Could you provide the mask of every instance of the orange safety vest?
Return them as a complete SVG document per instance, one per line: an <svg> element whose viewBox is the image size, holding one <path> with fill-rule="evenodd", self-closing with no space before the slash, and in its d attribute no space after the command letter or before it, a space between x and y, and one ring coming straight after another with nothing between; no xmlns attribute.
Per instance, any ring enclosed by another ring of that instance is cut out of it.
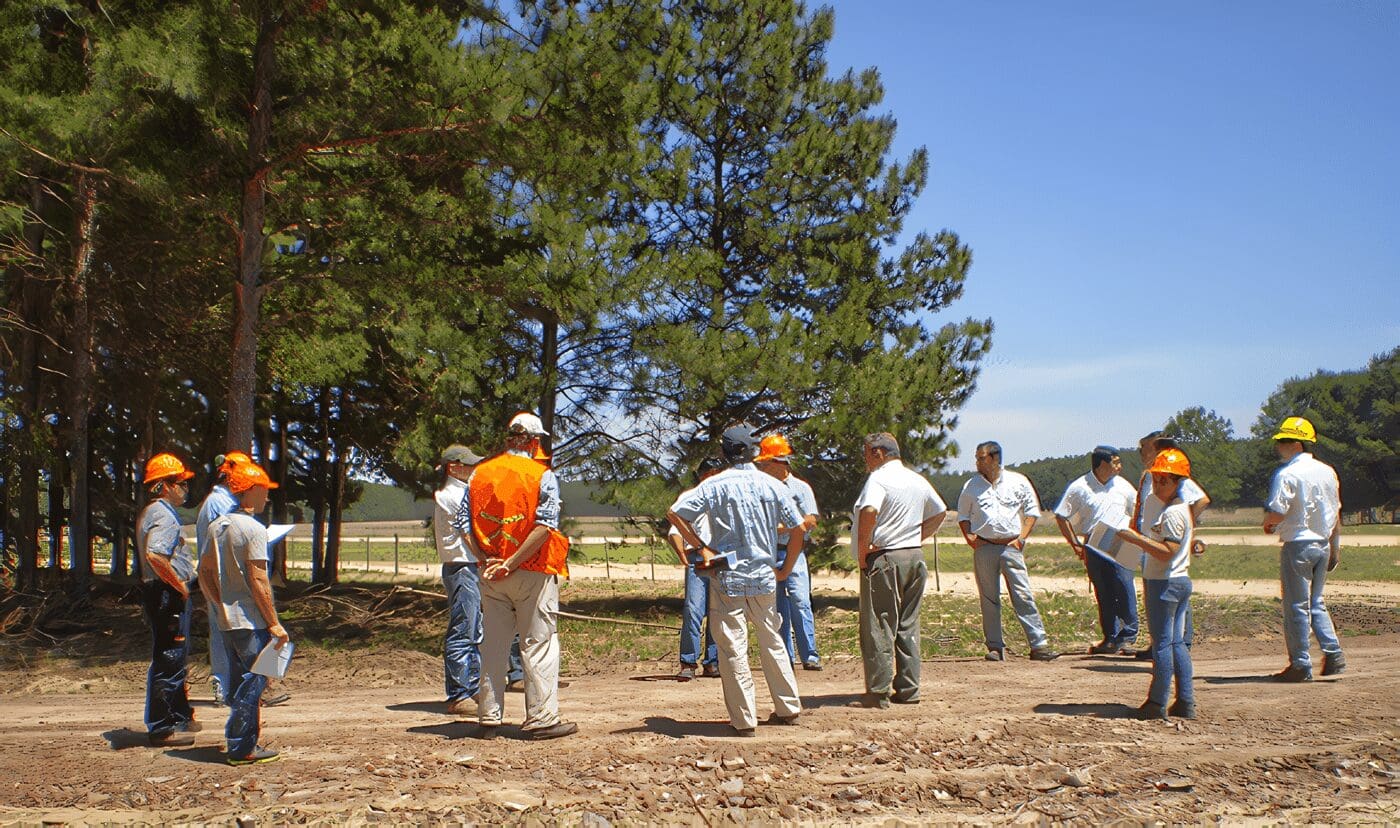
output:
<svg viewBox="0 0 1400 828"><path fill-rule="evenodd" d="M536 525L535 516L538 507L540 482L547 467L531 458L505 452L482 463L473 471L469 485L469 499L472 531L478 546L488 558L506 559L514 554ZM568 576L567 557L569 546L568 537L550 527L548 537L536 555L521 564L520 568L547 574Z"/></svg>

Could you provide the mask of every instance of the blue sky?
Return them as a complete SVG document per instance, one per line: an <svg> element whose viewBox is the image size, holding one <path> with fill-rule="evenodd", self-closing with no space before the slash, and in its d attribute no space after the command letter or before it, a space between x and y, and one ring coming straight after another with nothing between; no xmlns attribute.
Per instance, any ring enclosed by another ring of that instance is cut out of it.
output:
<svg viewBox="0 0 1400 828"><path fill-rule="evenodd" d="M1182 408L1202 404L1233 420L1237 434L1249 431L1265 398L1285 379L1319 370L1351 370L1400 343L1400 2L1393 0L1235 0L1231 2L1119 3L839 0L829 61L832 72L876 66L887 92L883 108L898 119L897 156L926 145L931 158L930 183L910 216L905 231L952 229L973 249L974 261L964 298L949 311L957 317L992 317L997 333L978 388L955 434L963 453L949 467L970 470L973 444L997 438L1008 462L1083 452L1100 442L1128 445Z"/></svg>

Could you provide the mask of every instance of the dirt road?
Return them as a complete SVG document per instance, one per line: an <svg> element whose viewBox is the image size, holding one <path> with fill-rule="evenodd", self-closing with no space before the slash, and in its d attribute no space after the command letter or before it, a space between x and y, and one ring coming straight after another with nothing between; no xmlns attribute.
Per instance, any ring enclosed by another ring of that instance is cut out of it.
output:
<svg viewBox="0 0 1400 828"><path fill-rule="evenodd" d="M756 740L730 736L718 681L635 681L632 676L670 672L671 664L633 664L575 678L561 694L565 715L581 724L581 735L547 744L522 741L513 727L497 740L479 740L476 725L444 715L439 660L419 653L385 650L299 655L287 682L293 702L264 712L265 742L286 752L281 763L239 770L220 763L222 710L199 706L206 728L194 748L157 750L142 746L140 719L144 665L126 662L80 675L37 674L27 692L0 696L0 824L58 821L224 821L247 814L259 822L323 819L352 822L537 819L602 827L604 820L718 823L754 819L877 824L892 818L949 821L1034 819L1335 822L1400 820L1400 635L1347 640L1350 669L1344 676L1298 686L1259 680L1283 664L1279 640L1202 644L1195 656L1200 720L1144 723L1125 717L1146 696L1147 665L1119 658L1068 656L1050 664L945 660L925 664L923 704L876 711L846 707L861 687L859 663L848 659L798 676L806 708L799 727L760 727ZM520 718L523 699L512 693L507 715ZM760 718L771 710L758 674Z"/></svg>

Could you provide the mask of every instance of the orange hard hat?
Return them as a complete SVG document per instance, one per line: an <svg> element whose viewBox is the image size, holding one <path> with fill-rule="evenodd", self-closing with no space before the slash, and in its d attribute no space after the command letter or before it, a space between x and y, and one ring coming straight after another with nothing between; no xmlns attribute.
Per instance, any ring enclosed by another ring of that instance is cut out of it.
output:
<svg viewBox="0 0 1400 828"><path fill-rule="evenodd" d="M177 482L187 480L194 477L194 473L187 470L179 459L170 453L160 453L150 458L145 467L145 477L143 483L148 484L169 477L175 477Z"/></svg>
<svg viewBox="0 0 1400 828"><path fill-rule="evenodd" d="M790 445L786 438L780 434L772 434L760 440L760 454L755 458L755 462L778 460L785 462L792 453Z"/></svg>
<svg viewBox="0 0 1400 828"><path fill-rule="evenodd" d="M237 466L242 465L252 464L253 462L250 456L240 451L231 451L216 458L217 471L225 474Z"/></svg>
<svg viewBox="0 0 1400 828"><path fill-rule="evenodd" d="M1165 473L1177 475L1183 477L1190 477L1191 469L1189 460L1184 453L1176 449L1166 449L1158 454L1148 471L1152 473Z"/></svg>
<svg viewBox="0 0 1400 828"><path fill-rule="evenodd" d="M231 466L227 472L228 484L230 491L235 494L240 493L256 486L262 486L268 489L276 489L280 485L272 481L265 470L251 462Z"/></svg>

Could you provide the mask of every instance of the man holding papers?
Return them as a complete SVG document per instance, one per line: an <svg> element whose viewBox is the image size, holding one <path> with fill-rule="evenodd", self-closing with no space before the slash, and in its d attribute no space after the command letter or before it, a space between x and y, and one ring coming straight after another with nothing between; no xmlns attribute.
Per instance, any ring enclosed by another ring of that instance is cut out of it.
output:
<svg viewBox="0 0 1400 828"><path fill-rule="evenodd" d="M260 733L260 698L267 684L267 676L253 672L254 662L269 642L276 641L278 649L288 643L288 634L278 620L266 566L268 558L268 531L254 516L264 510L270 489L278 487L261 467L250 462L229 469L226 485L239 502L237 509L212 521L209 528L211 548L201 555L198 572L200 585L214 609L221 642L228 657L230 669L226 698L230 711L225 730L227 745L226 761L233 766L274 761L280 754L257 745Z"/></svg>
<svg viewBox="0 0 1400 828"><path fill-rule="evenodd" d="M1054 513L1060 531L1085 566L1098 604L1103 639L1089 648L1090 654L1111 654L1120 652L1136 639L1138 628L1134 575L1141 557L1140 548L1130 547L1133 566L1126 566L1111 558L1114 550L1103 548L1111 545L1115 530L1126 527L1135 506L1137 491L1120 476L1122 465L1118 449L1100 444L1091 454L1091 471L1070 483ZM1097 543L1089 545L1086 538L1093 532Z"/></svg>

